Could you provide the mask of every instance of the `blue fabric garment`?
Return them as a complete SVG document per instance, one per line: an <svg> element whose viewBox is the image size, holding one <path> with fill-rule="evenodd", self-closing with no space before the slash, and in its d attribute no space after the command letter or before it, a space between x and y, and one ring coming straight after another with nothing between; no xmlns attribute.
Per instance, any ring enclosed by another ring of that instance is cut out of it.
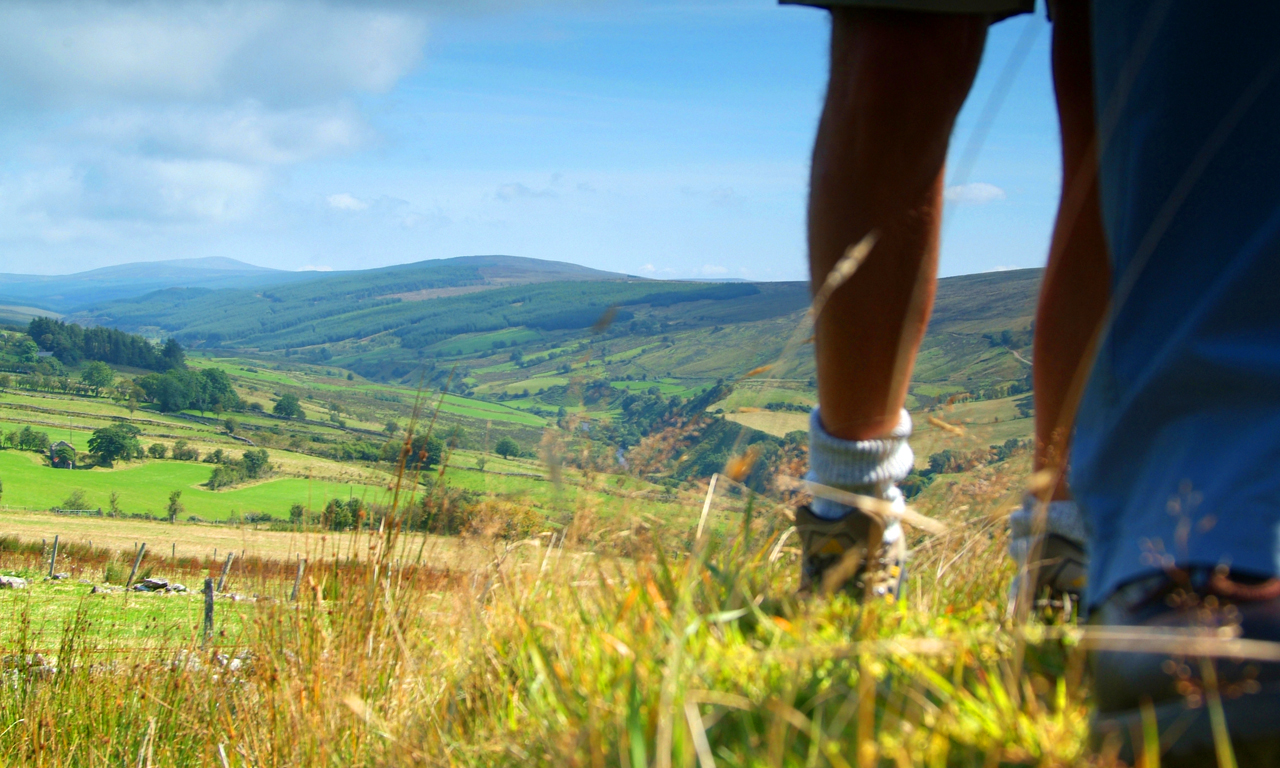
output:
<svg viewBox="0 0 1280 768"><path fill-rule="evenodd" d="M1093 0L1093 27L1102 209L1113 266L1112 286L1116 304L1078 413L1071 462L1071 487L1091 527L1090 603L1097 604L1122 584L1176 562L1179 567L1230 565L1234 571L1263 576L1280 575L1280 2L1207 3L1202 0Z"/></svg>

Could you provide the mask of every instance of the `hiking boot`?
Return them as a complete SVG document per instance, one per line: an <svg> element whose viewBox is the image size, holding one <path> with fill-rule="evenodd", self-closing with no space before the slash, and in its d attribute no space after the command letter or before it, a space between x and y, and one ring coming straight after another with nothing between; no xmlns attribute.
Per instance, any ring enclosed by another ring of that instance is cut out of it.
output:
<svg viewBox="0 0 1280 768"><path fill-rule="evenodd" d="M1024 597L1021 590L1025 573L1031 575L1033 583L1028 597L1036 609L1061 609L1070 614L1073 603L1077 604L1087 582L1088 560L1084 548L1084 525L1078 508L1073 501L1055 501L1042 508L1037 498L1029 494L1024 498L1023 506L1010 515L1010 555L1020 567L1010 590L1010 612L1016 610L1017 602ZM1043 523L1037 520L1038 513L1043 515ZM1034 533L1038 527L1042 532Z"/></svg>
<svg viewBox="0 0 1280 768"><path fill-rule="evenodd" d="M869 595L890 601L897 599L905 579L907 550L903 531L897 520L884 527L876 518L856 509L840 520L829 520L816 517L806 505L796 511L796 527L802 546L800 595L804 596L815 595L829 595L842 590L856 599Z"/></svg>
<svg viewBox="0 0 1280 768"><path fill-rule="evenodd" d="M1171 571L1126 585L1091 613L1090 624L1099 627L1091 657L1096 708L1091 732L1095 747L1106 751L1119 748L1119 757L1131 765L1144 753L1144 715L1157 726L1161 766L1218 766L1213 722L1219 705L1238 766L1280 766L1280 655L1280 644L1249 647L1234 640L1280 642L1280 579L1259 580L1227 576L1225 570Z"/></svg>

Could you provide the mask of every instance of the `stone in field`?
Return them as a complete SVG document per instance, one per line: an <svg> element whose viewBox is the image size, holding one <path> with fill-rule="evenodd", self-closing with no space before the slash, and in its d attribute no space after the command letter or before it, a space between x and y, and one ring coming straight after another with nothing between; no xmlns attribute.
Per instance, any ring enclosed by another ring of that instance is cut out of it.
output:
<svg viewBox="0 0 1280 768"><path fill-rule="evenodd" d="M0 575L0 589L25 589L28 585L26 580L22 578L14 576L6 576Z"/></svg>
<svg viewBox="0 0 1280 768"><path fill-rule="evenodd" d="M174 583L167 586L166 591L182 593L187 591L187 587L185 585L178 583Z"/></svg>
<svg viewBox="0 0 1280 768"><path fill-rule="evenodd" d="M40 653L33 654L13 655L7 655L0 659L0 664L5 670L24 673L32 677L50 677L57 671L56 665Z"/></svg>
<svg viewBox="0 0 1280 768"><path fill-rule="evenodd" d="M151 591L157 591L166 589L169 585L168 581L164 579L152 578L146 578L141 581L140 584L146 586Z"/></svg>
<svg viewBox="0 0 1280 768"><path fill-rule="evenodd" d="M70 578L70 573L61 572L59 573L55 573L49 578L52 580L64 580Z"/></svg>

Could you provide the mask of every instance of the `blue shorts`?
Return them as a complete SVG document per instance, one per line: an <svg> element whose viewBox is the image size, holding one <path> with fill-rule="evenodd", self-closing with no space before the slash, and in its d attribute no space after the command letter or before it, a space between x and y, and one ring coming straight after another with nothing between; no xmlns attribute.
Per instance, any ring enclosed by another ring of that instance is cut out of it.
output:
<svg viewBox="0 0 1280 768"><path fill-rule="evenodd" d="M1113 265L1113 312L1078 413L1071 459L1071 487L1091 527L1090 603L1098 603L1125 582L1173 564L1180 567L1229 565L1234 571L1264 576L1280 575L1280 3L1207 3L1202 0L1094 0L1092 12L1102 211Z"/></svg>

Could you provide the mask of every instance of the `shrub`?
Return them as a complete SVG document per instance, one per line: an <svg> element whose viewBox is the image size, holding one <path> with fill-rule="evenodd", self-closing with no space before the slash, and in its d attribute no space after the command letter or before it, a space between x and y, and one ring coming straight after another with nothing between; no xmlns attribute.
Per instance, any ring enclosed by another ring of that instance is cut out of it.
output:
<svg viewBox="0 0 1280 768"><path fill-rule="evenodd" d="M172 452L172 456L174 460L183 461L198 461L200 457L200 453L198 449L190 446L186 440L179 439L175 442Z"/></svg>
<svg viewBox="0 0 1280 768"><path fill-rule="evenodd" d="M336 498L329 501L325 508L322 521L325 528L335 531L341 531L349 529L353 525L354 521L346 503Z"/></svg>
<svg viewBox="0 0 1280 768"><path fill-rule="evenodd" d="M245 476L251 479L257 479L269 475L272 469L267 451L262 448L246 450L242 456L241 463Z"/></svg>
<svg viewBox="0 0 1280 768"><path fill-rule="evenodd" d="M164 459L166 456L168 451L167 446L161 443L152 443L147 449L147 454L151 457L157 459Z"/></svg>
<svg viewBox="0 0 1280 768"><path fill-rule="evenodd" d="M77 488L72 491L63 501L60 506L61 509L77 510L88 509L90 503L84 490Z"/></svg>
<svg viewBox="0 0 1280 768"><path fill-rule="evenodd" d="M299 401L298 397L292 394L286 394L281 396L275 403L272 410L274 414L287 418L300 418L305 415Z"/></svg>
<svg viewBox="0 0 1280 768"><path fill-rule="evenodd" d="M209 480L204 484L212 490L219 490L245 480L243 471L240 467L228 464L219 464L214 467Z"/></svg>
<svg viewBox="0 0 1280 768"><path fill-rule="evenodd" d="M122 584L127 577L127 575L120 564L114 561L109 560L105 566L102 579L104 583L111 584Z"/></svg>
<svg viewBox="0 0 1280 768"><path fill-rule="evenodd" d="M514 440L508 437L504 437L499 440L494 449L496 453L506 459L520 454L520 447Z"/></svg>

